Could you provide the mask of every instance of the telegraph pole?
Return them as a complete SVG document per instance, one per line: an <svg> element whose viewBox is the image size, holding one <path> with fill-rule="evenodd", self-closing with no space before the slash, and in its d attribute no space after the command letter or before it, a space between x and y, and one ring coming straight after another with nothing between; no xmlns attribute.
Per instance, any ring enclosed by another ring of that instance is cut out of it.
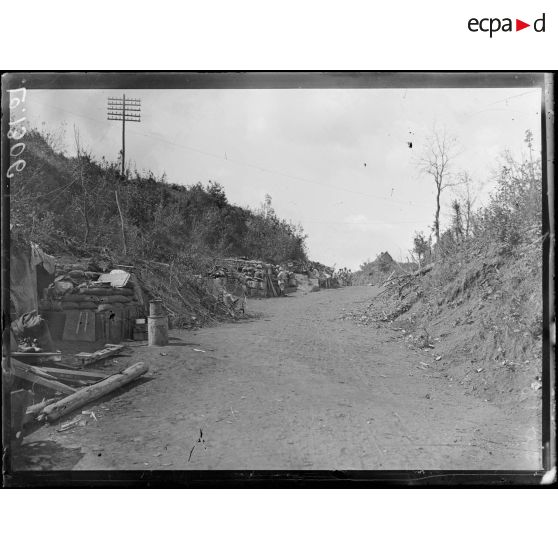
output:
<svg viewBox="0 0 558 558"><path fill-rule="evenodd" d="M125 125L126 121L131 122L141 122L141 99L127 99L123 93L122 98L114 97L109 97L107 105L107 119L110 120L122 121L122 140L121 163L121 175L124 180L126 178L125 155ZM127 249L125 229L124 218L119 200L118 191L118 185L115 183L115 199L121 222L121 231L124 256L127 254Z"/></svg>
<svg viewBox="0 0 558 558"><path fill-rule="evenodd" d="M125 122L141 122L141 99L126 98L125 94L123 94L122 98L116 97L109 97L107 107L107 119L110 120L122 121L122 147L121 168L122 176L125 176Z"/></svg>

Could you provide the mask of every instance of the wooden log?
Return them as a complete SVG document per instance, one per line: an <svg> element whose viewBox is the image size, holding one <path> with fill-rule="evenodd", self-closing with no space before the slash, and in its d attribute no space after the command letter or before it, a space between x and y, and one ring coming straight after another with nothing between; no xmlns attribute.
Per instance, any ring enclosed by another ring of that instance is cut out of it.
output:
<svg viewBox="0 0 558 558"><path fill-rule="evenodd" d="M32 383L41 385L55 391L66 394L72 394L76 392L76 389L55 380L50 376L36 367L20 362L12 358L11 361L11 370L14 376Z"/></svg>
<svg viewBox="0 0 558 558"><path fill-rule="evenodd" d="M140 362L130 367L125 370L91 386L86 387L67 397L55 403L44 408L38 420L54 421L68 413L115 390L124 385L136 379L147 372L149 368L145 363Z"/></svg>
<svg viewBox="0 0 558 558"><path fill-rule="evenodd" d="M60 361L62 358L62 354L59 352L24 352L12 351L11 356L19 360L42 361Z"/></svg>
<svg viewBox="0 0 558 558"><path fill-rule="evenodd" d="M46 406L50 405L58 400L60 398L51 398L36 404L27 407L25 415L23 418L23 425L27 424L33 421L42 411Z"/></svg>
<svg viewBox="0 0 558 558"><path fill-rule="evenodd" d="M62 380L69 379L91 381L96 381L105 379L112 374L99 371L90 371L67 369L63 369L47 367L41 367L41 369L56 379L60 379Z"/></svg>

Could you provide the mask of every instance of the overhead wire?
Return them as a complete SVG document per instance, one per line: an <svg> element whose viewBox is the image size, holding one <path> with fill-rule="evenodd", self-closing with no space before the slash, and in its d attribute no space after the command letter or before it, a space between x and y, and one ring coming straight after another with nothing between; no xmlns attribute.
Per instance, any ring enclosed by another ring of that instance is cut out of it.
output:
<svg viewBox="0 0 558 558"><path fill-rule="evenodd" d="M399 200L392 197L386 197L332 185L319 181L286 173L244 161L237 160L228 156L225 157L220 155L187 145L174 142L160 136L160 134L150 131L146 133L139 132L132 129L127 129L128 133L155 139L161 142L201 154L206 156L255 169L259 171L279 176L290 179L317 185L327 188L334 191L340 191L350 193L401 205L421 205L425 206L430 205L420 202ZM42 104L51 108L93 121L104 124L105 120L101 120L82 114L78 113L53 105L39 101L37 104Z"/></svg>

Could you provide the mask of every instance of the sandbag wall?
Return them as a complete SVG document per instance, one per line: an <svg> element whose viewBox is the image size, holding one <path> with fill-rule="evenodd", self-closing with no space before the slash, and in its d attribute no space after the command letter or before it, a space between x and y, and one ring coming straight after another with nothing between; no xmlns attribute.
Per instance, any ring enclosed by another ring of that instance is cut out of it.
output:
<svg viewBox="0 0 558 558"><path fill-rule="evenodd" d="M226 287L228 291L239 297L243 291L243 284L246 288L246 296L253 298L261 298L278 296L280 291L277 276L279 270L278 266L255 260L245 260L230 258L224 258L210 275L212 279L224 277L226 281ZM296 291L298 285L294 273L289 272L289 280L285 290L286 293L291 293Z"/></svg>
<svg viewBox="0 0 558 558"><path fill-rule="evenodd" d="M47 289L40 303L40 309L48 323L53 338L71 341L103 341L111 343L117 343L124 339L132 338L136 318L143 317L145 313L137 287L131 279L122 287L112 286L110 282L99 282L100 273L82 268L76 265L57 268L55 282Z"/></svg>

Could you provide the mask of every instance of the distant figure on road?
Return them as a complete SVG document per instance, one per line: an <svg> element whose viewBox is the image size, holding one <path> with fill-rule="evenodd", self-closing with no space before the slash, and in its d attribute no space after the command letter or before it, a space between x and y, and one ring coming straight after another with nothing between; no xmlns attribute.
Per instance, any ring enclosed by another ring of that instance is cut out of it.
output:
<svg viewBox="0 0 558 558"><path fill-rule="evenodd" d="M245 273L241 272L238 276L240 284L241 291L239 307L243 314L245 314L246 305L247 301L247 284L248 278Z"/></svg>
<svg viewBox="0 0 558 558"><path fill-rule="evenodd" d="M288 274L283 267L281 267L277 276L280 293L280 296L286 296L285 293L286 284L288 280Z"/></svg>

